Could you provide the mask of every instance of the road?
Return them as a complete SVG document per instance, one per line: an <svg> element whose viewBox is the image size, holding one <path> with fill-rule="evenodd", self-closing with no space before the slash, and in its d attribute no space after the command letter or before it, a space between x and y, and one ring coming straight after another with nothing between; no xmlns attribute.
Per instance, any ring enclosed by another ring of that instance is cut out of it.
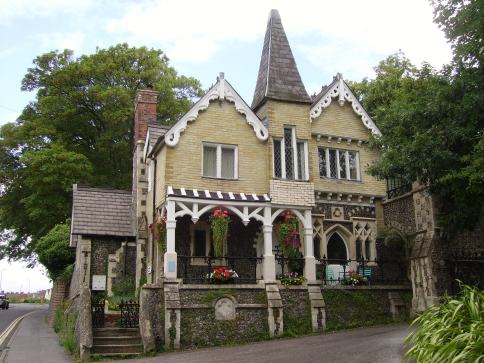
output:
<svg viewBox="0 0 484 363"><path fill-rule="evenodd" d="M0 310L0 336L16 318L30 312L44 309L45 310L48 308L48 304L11 304L8 310Z"/></svg>
<svg viewBox="0 0 484 363"><path fill-rule="evenodd" d="M402 363L405 350L402 344L409 331L407 325L390 325L358 329L292 339L282 339L238 346L210 349L204 349L188 352L165 353L153 358L135 359L128 361L132 363L153 363L157 362L170 363L183 363L208 362L212 363L233 362L241 362L261 363L265 362L290 363L296 362L301 363L309 362L328 363Z"/></svg>

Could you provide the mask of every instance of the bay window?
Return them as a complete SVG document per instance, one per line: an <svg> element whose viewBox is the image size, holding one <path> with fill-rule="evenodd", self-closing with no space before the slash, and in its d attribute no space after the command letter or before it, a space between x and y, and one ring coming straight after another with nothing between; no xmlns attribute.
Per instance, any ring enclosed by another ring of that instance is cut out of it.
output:
<svg viewBox="0 0 484 363"><path fill-rule="evenodd" d="M307 141L297 140L295 130L295 128L289 127L284 127L283 139L273 139L273 157L274 177L284 179L307 180L309 176L308 167L308 162Z"/></svg>
<svg viewBox="0 0 484 363"><path fill-rule="evenodd" d="M319 170L321 178L328 178L348 180L360 180L359 155L357 151L323 148L318 148L319 160Z"/></svg>
<svg viewBox="0 0 484 363"><path fill-rule="evenodd" d="M202 153L202 175L205 177L228 179L238 179L238 163L237 146L233 145L216 144L208 143L204 143Z"/></svg>

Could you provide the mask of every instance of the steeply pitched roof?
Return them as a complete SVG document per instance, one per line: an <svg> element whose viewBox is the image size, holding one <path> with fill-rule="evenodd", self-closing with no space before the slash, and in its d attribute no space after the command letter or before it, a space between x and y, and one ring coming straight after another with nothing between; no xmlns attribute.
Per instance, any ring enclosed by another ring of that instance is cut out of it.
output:
<svg viewBox="0 0 484 363"><path fill-rule="evenodd" d="M255 110L266 98L287 101L311 103L311 100L306 90L302 81L284 30L278 10L271 10L267 26L261 58L258 77L252 105Z"/></svg>
<svg viewBox="0 0 484 363"><path fill-rule="evenodd" d="M132 217L132 195L130 191L83 187L74 185L73 192L73 198L71 236L71 246L74 247L79 235L102 235L111 236L130 237L135 236Z"/></svg>

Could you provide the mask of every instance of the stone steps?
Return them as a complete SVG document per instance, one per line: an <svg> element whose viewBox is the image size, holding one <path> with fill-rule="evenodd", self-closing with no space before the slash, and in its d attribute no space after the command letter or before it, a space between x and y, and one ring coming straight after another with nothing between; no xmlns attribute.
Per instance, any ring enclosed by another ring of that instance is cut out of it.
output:
<svg viewBox="0 0 484 363"><path fill-rule="evenodd" d="M139 329L135 328L125 328L114 327L110 328L98 328L93 330L93 345L90 353L105 356L117 356L141 354L143 351L142 341L139 333Z"/></svg>

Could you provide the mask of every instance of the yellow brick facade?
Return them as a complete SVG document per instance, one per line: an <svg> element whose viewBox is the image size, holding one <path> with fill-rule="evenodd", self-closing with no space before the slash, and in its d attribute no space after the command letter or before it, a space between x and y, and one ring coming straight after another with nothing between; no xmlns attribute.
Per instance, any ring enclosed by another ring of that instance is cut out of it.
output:
<svg viewBox="0 0 484 363"><path fill-rule="evenodd" d="M256 138L253 128L246 121L245 116L237 112L232 103L225 101L221 102L212 101L207 109L201 112L195 121L188 123L186 130L182 133L178 144L174 147L164 146L163 151L157 157L160 170L164 165L165 174L162 180L162 170L159 171L160 178L157 182L157 188L165 190L167 185L179 188L193 188L201 190L207 189L213 191L253 193L260 194L269 193L269 183L267 143ZM202 164L202 142L238 145L238 180L227 180L203 177L201 168ZM157 204L162 202L162 195L157 200Z"/></svg>

